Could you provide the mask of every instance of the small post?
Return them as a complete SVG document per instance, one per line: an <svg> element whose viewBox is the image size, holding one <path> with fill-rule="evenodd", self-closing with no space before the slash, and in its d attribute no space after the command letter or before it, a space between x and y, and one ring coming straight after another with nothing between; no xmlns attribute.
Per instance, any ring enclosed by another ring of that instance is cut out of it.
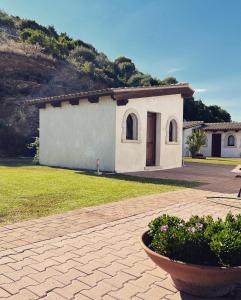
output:
<svg viewBox="0 0 241 300"><path fill-rule="evenodd" d="M96 170L95 174L99 176L100 175L102 175L102 172L100 172L100 159L97 159L96 162Z"/></svg>
<svg viewBox="0 0 241 300"><path fill-rule="evenodd" d="M241 196L241 187L237 196L239 199Z"/></svg>

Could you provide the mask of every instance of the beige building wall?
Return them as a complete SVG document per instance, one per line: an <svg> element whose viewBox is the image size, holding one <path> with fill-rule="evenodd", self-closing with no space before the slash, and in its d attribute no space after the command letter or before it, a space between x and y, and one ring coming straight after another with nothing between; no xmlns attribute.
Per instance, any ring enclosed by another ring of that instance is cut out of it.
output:
<svg viewBox="0 0 241 300"><path fill-rule="evenodd" d="M156 148L156 168L163 169L181 167L182 163L182 138L183 116L183 100L181 95L169 95L167 96L162 96L134 99L129 99L127 106L117 106L116 113L116 161L115 170L118 172L142 171L146 169L146 146L147 124L147 112L152 112L157 113L157 122L156 139L157 143ZM137 141L125 141L125 120L128 113L135 113L138 118L138 129L139 135ZM168 143L168 122L174 118L178 125L178 142ZM150 167L149 169L154 169Z"/></svg>
<svg viewBox="0 0 241 300"><path fill-rule="evenodd" d="M63 102L61 107L52 107L49 103L45 109L40 109L40 163L44 165L81 169L96 169L96 160L100 158L100 166L102 170L111 171L115 171L115 117L116 103L109 97L102 97L98 103L89 103L88 100L81 100L79 105L72 105L67 102Z"/></svg>

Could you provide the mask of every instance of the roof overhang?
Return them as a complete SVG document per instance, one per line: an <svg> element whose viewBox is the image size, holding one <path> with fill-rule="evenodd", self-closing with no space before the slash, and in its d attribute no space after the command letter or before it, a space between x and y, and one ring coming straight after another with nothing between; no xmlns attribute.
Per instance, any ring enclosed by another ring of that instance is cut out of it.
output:
<svg viewBox="0 0 241 300"><path fill-rule="evenodd" d="M125 105L129 99L141 98L157 96L161 96L179 94L184 98L191 97L195 91L187 84L175 84L177 85L161 86L149 87L127 88L111 88L99 90L94 91L82 92L71 94L61 95L48 97L26 100L26 103L32 105L36 105L40 108L44 108L46 104L50 104L55 107L61 106L61 102L68 101L73 105L77 105L81 99L88 99L92 103L98 102L100 97L106 96L110 96L113 100L117 101L117 105Z"/></svg>

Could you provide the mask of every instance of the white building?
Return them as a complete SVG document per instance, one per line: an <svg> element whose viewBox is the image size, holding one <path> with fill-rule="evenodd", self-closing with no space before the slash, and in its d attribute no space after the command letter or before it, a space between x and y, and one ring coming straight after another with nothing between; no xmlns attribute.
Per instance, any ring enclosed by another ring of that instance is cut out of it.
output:
<svg viewBox="0 0 241 300"><path fill-rule="evenodd" d="M100 160L100 169L105 171L120 172L140 171L150 169L162 169L180 167L182 163L182 139L183 117L183 97L190 97L194 91L186 84L179 84L162 87L128 88L109 89L31 100L30 103L35 104L40 108L40 163L45 165L81 169L96 169L96 161Z"/></svg>
<svg viewBox="0 0 241 300"><path fill-rule="evenodd" d="M202 147L200 151L204 156L209 157L234 157L238 158L241 157L241 122L235 122L213 123L205 123L202 121L192 121L188 122L184 122L183 127L183 156L191 156L186 143L188 137L196 129L200 128L204 130L206 134L207 140L206 146Z"/></svg>

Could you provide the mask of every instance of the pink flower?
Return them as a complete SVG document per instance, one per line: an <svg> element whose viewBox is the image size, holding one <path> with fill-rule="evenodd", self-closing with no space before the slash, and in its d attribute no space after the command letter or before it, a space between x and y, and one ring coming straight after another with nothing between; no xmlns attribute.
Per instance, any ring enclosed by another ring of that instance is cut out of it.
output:
<svg viewBox="0 0 241 300"><path fill-rule="evenodd" d="M204 225L201 223L196 223L196 227L199 229L202 229Z"/></svg>
<svg viewBox="0 0 241 300"><path fill-rule="evenodd" d="M188 229L187 230L191 233L195 233L196 229L193 227L188 227Z"/></svg>
<svg viewBox="0 0 241 300"><path fill-rule="evenodd" d="M169 227L167 226L169 225L163 225L162 227L161 225L160 231L165 232L167 232Z"/></svg>
<svg viewBox="0 0 241 300"><path fill-rule="evenodd" d="M182 223L178 224L178 227L184 227L184 225L185 224Z"/></svg>

